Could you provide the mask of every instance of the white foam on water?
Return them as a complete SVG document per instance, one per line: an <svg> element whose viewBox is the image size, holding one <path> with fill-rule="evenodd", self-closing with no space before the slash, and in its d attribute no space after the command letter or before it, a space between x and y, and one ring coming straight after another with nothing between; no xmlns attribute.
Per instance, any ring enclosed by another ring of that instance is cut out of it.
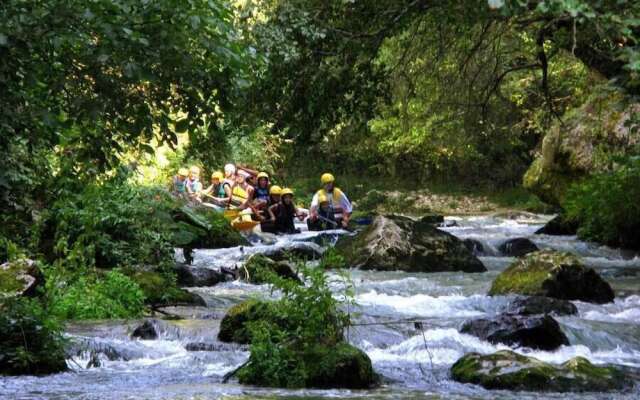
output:
<svg viewBox="0 0 640 400"><path fill-rule="evenodd" d="M460 295L448 295L436 297L424 294L418 294L411 296L390 295L373 290L356 296L356 303L362 306L375 306L382 307L399 314L426 317L473 317L480 316L497 311L507 300L501 297L491 298L487 296L479 295L466 296Z"/></svg>
<svg viewBox="0 0 640 400"><path fill-rule="evenodd" d="M627 323L640 324L640 296L636 295L632 295L623 299L615 299L614 303L600 305L596 305L587 303L577 302L582 319L606 322L623 322Z"/></svg>

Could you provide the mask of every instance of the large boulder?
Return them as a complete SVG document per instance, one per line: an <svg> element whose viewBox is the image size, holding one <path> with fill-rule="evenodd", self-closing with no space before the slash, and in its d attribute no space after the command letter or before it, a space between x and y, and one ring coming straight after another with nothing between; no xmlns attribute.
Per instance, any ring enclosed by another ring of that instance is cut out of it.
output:
<svg viewBox="0 0 640 400"><path fill-rule="evenodd" d="M559 214L546 223L544 226L536 231L535 234L558 235L576 235L579 225L578 223L574 221L567 218L561 214Z"/></svg>
<svg viewBox="0 0 640 400"><path fill-rule="evenodd" d="M220 329L218 335L218 339L223 342L233 342L241 344L248 344L251 340L251 334L248 323L263 320L273 321L274 315L270 307L270 303L267 302L250 299L231 307L224 316L220 324Z"/></svg>
<svg viewBox="0 0 640 400"><path fill-rule="evenodd" d="M562 122L558 122L545 136L542 142L540 155L536 158L524 176L523 181L524 186L549 204L561 205L567 190L571 184L592 173L606 170L609 166L607 161L611 158L602 155L610 156L628 154L640 141L640 131L632 129L633 124L626 124L632 116L640 112L640 104L626 101L619 91L605 96L594 96L578 109L567 113Z"/></svg>
<svg viewBox="0 0 640 400"><path fill-rule="evenodd" d="M174 270L176 273L177 281L178 285L185 287L202 287L213 286L219 283L233 279L230 275L220 271L203 267L194 267L180 263L175 266Z"/></svg>
<svg viewBox="0 0 640 400"><path fill-rule="evenodd" d="M501 343L506 345L551 351L556 349L563 345L568 345L569 342L556 320L547 315L541 316L526 316L505 315L490 319L478 319L465 322L459 332L476 336L491 343L496 344Z"/></svg>
<svg viewBox="0 0 640 400"><path fill-rule="evenodd" d="M479 259L473 255L464 243L451 234L437 229L430 220L415 220L401 216L376 216L372 223L355 236L343 237L337 243L336 248L350 266L367 270L401 270L409 272L433 272L448 271L483 272L487 270Z"/></svg>
<svg viewBox="0 0 640 400"><path fill-rule="evenodd" d="M295 271L291 263L287 261L275 261L263 255L257 254L251 256L238 271L239 278L250 283L259 284L266 283L268 279L269 274L274 274L282 278L293 280L297 282L302 283Z"/></svg>
<svg viewBox="0 0 640 400"><path fill-rule="evenodd" d="M539 251L528 255L516 261L496 277L489 292L489 295L496 295L517 294L535 296L544 296L568 300L578 300L601 304L613 301L614 293L610 285L604 280L591 268L585 267L577 257L571 254L552 251Z"/></svg>
<svg viewBox="0 0 640 400"><path fill-rule="evenodd" d="M378 382L378 378L372 366L370 358L361 350L345 342L340 342L334 345L328 346L321 343L314 344L302 354L299 354L287 363L285 368L291 369L291 375L304 376L304 381L294 383L288 380L287 376L282 376L279 381L272 381L266 375L262 369L252 368L251 361L238 372L239 382L245 384L273 387L293 387L300 386L310 388L333 388L364 389L374 387ZM302 349L290 349L295 353Z"/></svg>
<svg viewBox="0 0 640 400"><path fill-rule="evenodd" d="M0 265L0 297L10 297L21 296L32 297L36 295L38 287L43 286L44 278L35 261L28 259L20 259L14 261L6 262Z"/></svg>
<svg viewBox="0 0 640 400"><path fill-rule="evenodd" d="M511 257L519 257L539 250L539 248L530 240L526 238L513 238L515 239L510 239L504 242L498 246L498 249L503 255Z"/></svg>
<svg viewBox="0 0 640 400"><path fill-rule="evenodd" d="M617 391L630 388L633 384L622 372L614 367L595 366L586 359L581 357L573 358L560 365L555 365L543 362L534 358L524 356L507 350L488 355L483 355L476 353L467 354L456 362L451 369L452 378L458 382L477 384L487 389L526 391L565 392L596 392Z"/></svg>
<svg viewBox="0 0 640 400"><path fill-rule="evenodd" d="M532 315L551 314L559 316L574 315L578 312L577 307L569 301L565 300L541 296L519 296L503 308L502 312L507 314L522 315Z"/></svg>

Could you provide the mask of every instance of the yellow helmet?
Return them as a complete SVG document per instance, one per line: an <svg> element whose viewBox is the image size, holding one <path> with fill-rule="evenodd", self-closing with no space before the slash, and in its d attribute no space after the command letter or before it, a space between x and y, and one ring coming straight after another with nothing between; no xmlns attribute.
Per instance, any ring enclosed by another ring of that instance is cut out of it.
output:
<svg viewBox="0 0 640 400"><path fill-rule="evenodd" d="M221 181L225 178L224 177L223 173L219 171L215 171L211 176L212 179L217 179Z"/></svg>
<svg viewBox="0 0 640 400"><path fill-rule="evenodd" d="M320 193L318 196L318 203L320 204L325 203L329 201L327 196L323 193Z"/></svg>
<svg viewBox="0 0 640 400"><path fill-rule="evenodd" d="M264 178L269 179L269 175L265 172L259 172L257 176L257 180L258 179Z"/></svg>
<svg viewBox="0 0 640 400"><path fill-rule="evenodd" d="M270 192L269 190L270 195L281 195L282 193L282 189L281 187L277 185L274 185L270 187Z"/></svg>
<svg viewBox="0 0 640 400"><path fill-rule="evenodd" d="M324 185L334 182L335 180L334 176L330 173L323 173L321 177L321 183Z"/></svg>
<svg viewBox="0 0 640 400"><path fill-rule="evenodd" d="M292 189L288 188L283 188L281 192L281 196L290 195L294 196L292 195L294 194Z"/></svg>
<svg viewBox="0 0 640 400"><path fill-rule="evenodd" d="M200 168L196 166L191 166L190 168L190 172L193 174L199 174L200 172Z"/></svg>
<svg viewBox="0 0 640 400"><path fill-rule="evenodd" d="M180 168L178 171L178 175L185 177L187 177L189 174L189 170L186 168Z"/></svg>

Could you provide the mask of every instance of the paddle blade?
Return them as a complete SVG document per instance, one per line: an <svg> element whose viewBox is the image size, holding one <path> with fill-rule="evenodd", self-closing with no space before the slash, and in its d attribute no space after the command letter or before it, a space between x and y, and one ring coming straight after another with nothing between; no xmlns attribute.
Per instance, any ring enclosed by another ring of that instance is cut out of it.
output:
<svg viewBox="0 0 640 400"><path fill-rule="evenodd" d="M235 221L231 222L231 226L235 229L240 231L253 229L256 225L260 224L260 222L258 221L253 221L249 220L251 221Z"/></svg>
<svg viewBox="0 0 640 400"><path fill-rule="evenodd" d="M229 210L229 209L224 211L224 217L228 219L233 219L237 217L239 213L239 211L237 210Z"/></svg>

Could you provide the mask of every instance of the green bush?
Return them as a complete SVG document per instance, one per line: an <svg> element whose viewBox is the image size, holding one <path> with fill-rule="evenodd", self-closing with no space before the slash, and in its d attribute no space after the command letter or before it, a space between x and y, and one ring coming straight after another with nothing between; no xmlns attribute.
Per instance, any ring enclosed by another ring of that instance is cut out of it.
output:
<svg viewBox="0 0 640 400"><path fill-rule="evenodd" d="M335 248L334 246L328 247L322 255L319 265L321 269L337 269L346 268L347 266L346 260L344 258Z"/></svg>
<svg viewBox="0 0 640 400"><path fill-rule="evenodd" d="M640 158L633 157L626 160L612 172L596 174L572 186L569 190L563 205L568 218L575 220L579 223L578 236L584 239L627 248L640 249L640 200Z"/></svg>
<svg viewBox="0 0 640 400"><path fill-rule="evenodd" d="M101 277L94 274L87 276L80 276L67 287L59 286L63 281L54 279L47 282L48 291L50 295L51 313L64 319L94 319L117 318L128 318L140 316L144 308L145 297L139 285L130 278L117 270L111 270Z"/></svg>
<svg viewBox="0 0 640 400"><path fill-rule="evenodd" d="M42 374L58 372L66 369L64 343L60 325L45 311L37 300L24 298L9 298L0 300L0 374L14 375L25 374Z"/></svg>

